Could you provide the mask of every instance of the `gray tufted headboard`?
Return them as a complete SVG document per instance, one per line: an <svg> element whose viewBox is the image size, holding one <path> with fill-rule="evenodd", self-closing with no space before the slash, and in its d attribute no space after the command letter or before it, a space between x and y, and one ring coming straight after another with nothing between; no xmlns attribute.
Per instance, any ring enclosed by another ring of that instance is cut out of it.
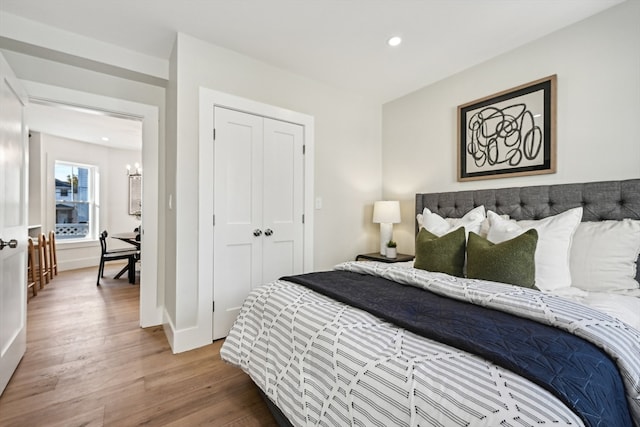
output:
<svg viewBox="0 0 640 427"><path fill-rule="evenodd" d="M491 210L499 214L506 214L515 220L539 219L554 215L575 207L583 206L583 221L619 220L625 218L640 219L640 178L630 180L581 183L495 189L436 193L416 194L416 214L421 213L425 207L433 212L445 217L459 218L475 207L484 205L487 210ZM636 278L640 279L640 263ZM416 234L419 229L416 222Z"/></svg>

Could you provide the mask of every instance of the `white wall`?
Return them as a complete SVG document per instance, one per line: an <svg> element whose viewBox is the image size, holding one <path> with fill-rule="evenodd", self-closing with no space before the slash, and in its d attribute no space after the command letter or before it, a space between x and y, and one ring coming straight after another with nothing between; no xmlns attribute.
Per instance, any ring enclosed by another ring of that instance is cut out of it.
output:
<svg viewBox="0 0 640 427"><path fill-rule="evenodd" d="M402 200L402 224L394 228L400 251L413 251L414 223L414 193L430 192L635 178L640 177L640 64L640 1L627 1L602 13L401 98L383 105L383 194L386 198ZM558 75L557 152L557 173L532 177L509 178L457 183L456 121L458 105L553 74Z"/></svg>
<svg viewBox="0 0 640 427"><path fill-rule="evenodd" d="M166 143L164 153L164 161L162 165L164 184L162 198L166 202L163 208L165 220L161 237L167 243L164 250L166 262L160 267L164 270L158 274L162 274L165 284L163 299L164 303L164 309L170 319L175 319L177 306L176 269L176 211L173 207L173 196L176 192L176 160L178 147L177 142L177 114L178 109L177 78L177 47L174 43L170 59L170 74L173 78L169 79L166 92L166 103L167 107L166 122ZM169 336L171 329L166 327L169 342L173 342L173 337ZM169 198L171 198L171 208L169 208Z"/></svg>
<svg viewBox="0 0 640 427"><path fill-rule="evenodd" d="M30 144L30 155L36 157L38 146L40 159L39 170L43 187L39 189L30 185L29 204L41 204L43 216L30 218L30 222L41 225L44 232L55 229L55 190L54 167L56 161L74 162L97 167L100 175L100 199L99 230L107 229L110 233L131 231L141 223L135 217L128 215L128 179L126 173L126 164L141 163L141 151L113 149L103 146L34 132ZM66 242L62 239L56 239L59 271L90 266L97 266L100 258L100 248L97 240L82 242ZM110 247L127 247L126 243L111 239L109 243ZM38 168L37 164L30 164L30 174L38 175L38 171L31 171L31 168Z"/></svg>
<svg viewBox="0 0 640 427"><path fill-rule="evenodd" d="M167 162L175 161L175 191L172 195L175 208L176 263L174 277L167 277L165 301L171 321L178 331L211 326L199 324L197 306L199 293L196 261L198 257L196 241L201 237L197 231L198 184L198 132L199 88L203 87L310 115L315 118L315 197L322 197L323 207L315 212L315 269L326 269L341 261L353 259L358 252L374 247L368 237L371 226L364 209L380 197L380 128L381 112L379 104L372 101L265 64L249 57L206 43L184 34L178 34L168 92L171 96L172 87L175 83L177 103L175 141L172 132L168 132L167 144L176 147L166 150L176 155ZM172 172L173 166L167 165L167 172ZM169 229L167 235L175 234ZM175 119L168 117L168 123Z"/></svg>
<svg viewBox="0 0 640 427"><path fill-rule="evenodd" d="M28 191L29 196L28 217L28 222L29 226L42 226L41 221L45 216L45 212L41 197L41 190L45 185L41 166L43 162L41 154L41 133L32 131L29 135L29 150L28 173ZM38 232L41 230L37 229L33 232Z"/></svg>
<svg viewBox="0 0 640 427"><path fill-rule="evenodd" d="M106 229L110 234L112 233L132 231L141 225L141 220L129 214L129 181L126 171L126 165L142 164L142 153L138 150L132 150L110 149L108 152L108 181L101 186L108 192L109 206L102 206L102 210L108 215L101 229ZM109 247L131 247L126 243L115 240L109 240ZM101 175L101 181L106 179Z"/></svg>

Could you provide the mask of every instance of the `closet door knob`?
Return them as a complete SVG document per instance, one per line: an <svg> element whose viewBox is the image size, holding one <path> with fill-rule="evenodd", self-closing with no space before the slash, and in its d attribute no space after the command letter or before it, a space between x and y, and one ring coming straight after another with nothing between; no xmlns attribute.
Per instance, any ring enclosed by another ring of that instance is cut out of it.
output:
<svg viewBox="0 0 640 427"><path fill-rule="evenodd" d="M257 237L261 235L262 234L262 230L258 229L256 229L253 231L253 235Z"/></svg>
<svg viewBox="0 0 640 427"><path fill-rule="evenodd" d="M273 234L273 230L272 230L268 228L268 229L265 230L265 235L267 236L271 236Z"/></svg>

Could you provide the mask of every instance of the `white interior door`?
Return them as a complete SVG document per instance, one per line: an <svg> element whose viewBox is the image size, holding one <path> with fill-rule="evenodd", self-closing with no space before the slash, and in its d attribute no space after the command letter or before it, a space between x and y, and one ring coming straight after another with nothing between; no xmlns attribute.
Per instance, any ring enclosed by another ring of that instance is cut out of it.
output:
<svg viewBox="0 0 640 427"><path fill-rule="evenodd" d="M3 392L26 349L26 287L27 205L26 180L27 132L24 125L23 113L27 97L1 53L0 55L0 240L0 320L0 395Z"/></svg>
<svg viewBox="0 0 640 427"><path fill-rule="evenodd" d="M304 206L303 201L304 193L303 144L304 146L303 127L299 125L265 118L264 127L264 178L263 194L264 206L263 225L264 229L263 250L263 284L287 275L299 274L303 272L303 220Z"/></svg>
<svg viewBox="0 0 640 427"><path fill-rule="evenodd" d="M214 178L215 182L214 199L215 224L214 229L214 299L216 306L213 315L213 340L221 338L227 335L237 315L241 305L250 290L261 283L262 242L263 232L262 228L263 132L263 121L261 117L215 106L214 113L216 135L214 146Z"/></svg>

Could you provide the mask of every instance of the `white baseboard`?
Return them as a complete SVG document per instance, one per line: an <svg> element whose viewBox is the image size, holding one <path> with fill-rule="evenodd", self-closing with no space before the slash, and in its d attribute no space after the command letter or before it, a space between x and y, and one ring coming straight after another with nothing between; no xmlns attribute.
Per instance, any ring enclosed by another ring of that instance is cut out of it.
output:
<svg viewBox="0 0 640 427"><path fill-rule="evenodd" d="M207 338L203 334L203 329L196 327L191 327L177 330L165 308L163 319L163 328L168 341L174 354L184 352L210 344L212 342L211 337Z"/></svg>
<svg viewBox="0 0 640 427"><path fill-rule="evenodd" d="M174 342L174 328L172 323L168 315L164 309L164 318L162 324L165 335L169 343L173 353L175 354L173 340Z"/></svg>
<svg viewBox="0 0 640 427"><path fill-rule="evenodd" d="M99 260L97 260L93 257L90 258L76 259L66 261L62 261L58 260L58 270L61 271L73 270L78 269L90 267L98 267ZM97 269L96 272L97 275Z"/></svg>

